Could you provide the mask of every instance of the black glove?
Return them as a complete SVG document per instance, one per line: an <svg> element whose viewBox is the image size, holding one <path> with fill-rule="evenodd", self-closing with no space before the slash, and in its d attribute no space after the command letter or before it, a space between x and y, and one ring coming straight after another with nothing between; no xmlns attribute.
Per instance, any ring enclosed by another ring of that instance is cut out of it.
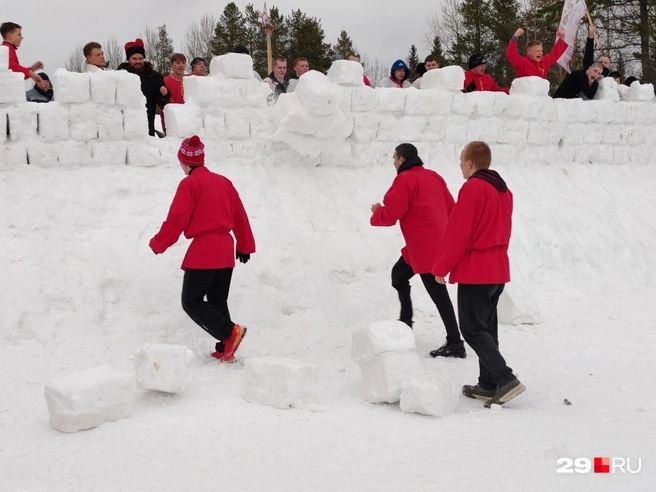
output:
<svg viewBox="0 0 656 492"><path fill-rule="evenodd" d="M244 264L248 262L250 258L250 254L245 254L238 251L236 253L236 259L238 259L241 263L245 263Z"/></svg>
<svg viewBox="0 0 656 492"><path fill-rule="evenodd" d="M476 85L475 81L472 81L466 88L464 91L466 93L476 91Z"/></svg>

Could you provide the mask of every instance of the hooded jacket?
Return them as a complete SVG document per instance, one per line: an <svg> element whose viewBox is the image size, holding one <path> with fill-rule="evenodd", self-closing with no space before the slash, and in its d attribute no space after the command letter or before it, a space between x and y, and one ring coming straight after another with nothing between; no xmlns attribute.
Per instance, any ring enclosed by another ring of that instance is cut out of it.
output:
<svg viewBox="0 0 656 492"><path fill-rule="evenodd" d="M395 61L391 68L390 77L383 79L378 83L377 87L386 88L406 88L411 87L411 83L407 80L410 75L410 71L408 67L404 61L399 59L400 60ZM400 69L405 70L405 74L403 78L400 82L394 77L394 72Z"/></svg>

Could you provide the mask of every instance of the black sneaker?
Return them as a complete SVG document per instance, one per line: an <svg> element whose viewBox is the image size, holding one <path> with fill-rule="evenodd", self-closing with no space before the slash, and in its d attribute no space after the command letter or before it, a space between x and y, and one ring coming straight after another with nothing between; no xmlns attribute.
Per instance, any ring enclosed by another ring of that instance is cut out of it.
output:
<svg viewBox="0 0 656 492"><path fill-rule="evenodd" d="M516 377L515 379L498 388L494 396L483 405L487 408L490 408L492 404L496 404L501 405L505 403L524 392L526 388Z"/></svg>
<svg viewBox="0 0 656 492"><path fill-rule="evenodd" d="M466 358L466 353L463 340L458 343L452 344L446 343L439 348L430 352L430 357L447 357L462 358Z"/></svg>
<svg viewBox="0 0 656 492"><path fill-rule="evenodd" d="M474 386L470 385L464 385L462 388L462 394L469 398L481 400L486 402L494 397L498 389L484 389L477 385Z"/></svg>

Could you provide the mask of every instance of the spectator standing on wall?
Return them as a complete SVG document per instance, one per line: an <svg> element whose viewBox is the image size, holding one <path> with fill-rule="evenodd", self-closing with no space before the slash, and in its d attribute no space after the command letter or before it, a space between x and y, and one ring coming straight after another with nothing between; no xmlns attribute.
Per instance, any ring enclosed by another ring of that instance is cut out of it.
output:
<svg viewBox="0 0 656 492"><path fill-rule="evenodd" d="M35 83L34 87L30 90L26 92L26 98L28 102L47 103L52 101L53 97L53 92L52 85L49 78L47 74L43 72L38 73L42 79L48 84L48 89L44 91L44 90Z"/></svg>
<svg viewBox="0 0 656 492"><path fill-rule="evenodd" d="M580 97L584 99L593 99L598 89L599 81L603 77L602 72L604 67L599 62L595 62L586 70L583 69L574 71L567 75L554 94L552 98L563 98L572 99Z"/></svg>
<svg viewBox="0 0 656 492"><path fill-rule="evenodd" d="M125 44L125 49L127 61L118 66L118 70L125 70L140 77L141 81L141 89L146 99L146 106L148 121L148 131L150 136L155 136L155 128L154 124L157 107L164 107L170 100L170 94L164 83L164 77L160 73L155 71L151 63L145 60L145 53L144 44L142 40L138 38L133 42L129 42Z"/></svg>
<svg viewBox="0 0 656 492"><path fill-rule="evenodd" d="M250 53L247 47L239 45L241 46L236 46L234 50L233 51L234 53L245 54L250 56ZM254 70L253 69L253 74L255 79L259 81L262 81L262 77Z"/></svg>
<svg viewBox="0 0 656 492"><path fill-rule="evenodd" d="M527 43L526 48L527 56L520 56L518 52L518 38L524 34L524 29L518 28L512 37L507 47L506 54L507 59L515 71L517 78L529 76L537 76L546 79L550 68L562 55L566 51L568 46L564 39L565 33L563 29L559 29L556 34L558 39L551 52L546 55L543 54L543 46L541 41L536 40L532 40Z"/></svg>
<svg viewBox="0 0 656 492"><path fill-rule="evenodd" d="M485 73L487 61L482 54L474 54L470 56L468 65L469 69L465 74L465 78L463 92L485 91L502 92L509 93L509 88L503 88L497 85L496 83L490 75Z"/></svg>
<svg viewBox="0 0 656 492"><path fill-rule="evenodd" d="M358 63L360 63L360 56L353 53L348 53L345 59L348 61L354 61ZM371 87L371 83L367 77L367 76L363 74L363 81L366 86Z"/></svg>
<svg viewBox="0 0 656 492"><path fill-rule="evenodd" d="M390 76L380 80L377 87L384 88L408 88L412 86L408 80L410 73L409 69L405 62L399 59L400 60L395 61L391 68Z"/></svg>
<svg viewBox="0 0 656 492"><path fill-rule="evenodd" d="M583 65L584 70L587 70L594 62L594 47L596 28L593 24L590 24L588 37L586 42L586 46L584 54ZM602 55L596 60L602 65L603 69L602 75L605 77L609 76L611 69L611 65L610 58L606 55Z"/></svg>
<svg viewBox="0 0 656 492"><path fill-rule="evenodd" d="M96 42L88 42L83 49L83 55L85 56L86 62L85 72L93 73L94 72L105 70L106 66L106 62L104 57L104 53L100 44Z"/></svg>
<svg viewBox="0 0 656 492"><path fill-rule="evenodd" d="M208 72L207 71L207 65L205 60L201 57L195 57L191 62L190 66L191 68L191 75L202 76L206 76Z"/></svg>
<svg viewBox="0 0 656 492"><path fill-rule="evenodd" d="M7 47L9 52L9 70L23 74L25 80L31 78L39 88L46 92L49 88L49 82L42 79L40 75L35 72L43 68L43 64L39 61L35 62L32 66L28 67L21 66L16 52L23 40L22 27L16 23L10 22L6 22L0 25L0 34L3 40L2 45Z"/></svg>
<svg viewBox="0 0 656 492"><path fill-rule="evenodd" d="M384 205L377 203L371 206L372 215L370 221L372 226L390 227L399 222L406 243L401 252L401 256L392 269L391 275L392 285L397 292L401 306L399 321L403 322L412 328L413 320L410 279L418 273L426 290L437 308L447 332L446 343L438 349L431 352L431 356L466 358L466 352L459 332L455 314L446 286L438 283L430 271L436 259L436 251L442 240L445 228L454 203L453 197L449 191L443 178L435 172L425 168L414 145L405 142L396 147L393 157L397 175L391 187L384 196Z"/></svg>
<svg viewBox="0 0 656 492"><path fill-rule="evenodd" d="M429 71L439 68L440 64L436 56L431 54L426 57L423 64L424 72L418 79L413 82L412 86L418 89L422 88L422 82L423 75ZM417 70L419 69L419 63Z"/></svg>

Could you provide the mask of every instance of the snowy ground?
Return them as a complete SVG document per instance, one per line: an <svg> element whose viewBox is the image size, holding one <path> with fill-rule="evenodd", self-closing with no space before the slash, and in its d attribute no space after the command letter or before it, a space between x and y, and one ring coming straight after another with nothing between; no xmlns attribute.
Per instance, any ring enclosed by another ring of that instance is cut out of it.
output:
<svg viewBox="0 0 656 492"><path fill-rule="evenodd" d="M230 301L234 319L250 328L239 357L271 355L319 363L321 379L318 401L324 411L280 410L246 403L241 397L242 365L220 365L206 357L212 341L186 317L179 305L182 271L178 269L188 242L183 240L163 256L152 255L147 242L160 226L182 172L177 168L42 169L31 166L0 170L0 270L3 274L0 308L0 491L213 491L225 488L244 491L445 491L502 489L506 491L644 491L656 488L656 403L653 352L656 344L655 299L656 179L648 166L496 165L515 194L516 208L511 254L515 302L540 308L540 325L502 326L500 337L504 355L528 389L500 411L485 410L480 402L462 399L454 415L440 419L402 413L396 405L370 405L359 398L359 369L350 359L351 332L370 321L396 318L399 307L388 274L402 244L398 229L373 229L368 224L370 203L380 200L395 175L391 160L382 165L364 161L360 169L302 166L280 155L208 164L234 181L251 217L258 248L250 263L236 267ZM50 428L42 386L52 377L101 364L132 372L135 350L145 342L182 343L196 351L188 391L175 397L140 392L131 418L67 436ZM640 474L556 475L556 459L599 456L642 458ZM444 329L418 280L413 295L417 312L415 329L422 357L444 341ZM448 372L458 385L476 382L477 360L471 349L467 360L424 360L429 371ZM427 163L444 175L455 196L462 182L456 160Z"/></svg>

